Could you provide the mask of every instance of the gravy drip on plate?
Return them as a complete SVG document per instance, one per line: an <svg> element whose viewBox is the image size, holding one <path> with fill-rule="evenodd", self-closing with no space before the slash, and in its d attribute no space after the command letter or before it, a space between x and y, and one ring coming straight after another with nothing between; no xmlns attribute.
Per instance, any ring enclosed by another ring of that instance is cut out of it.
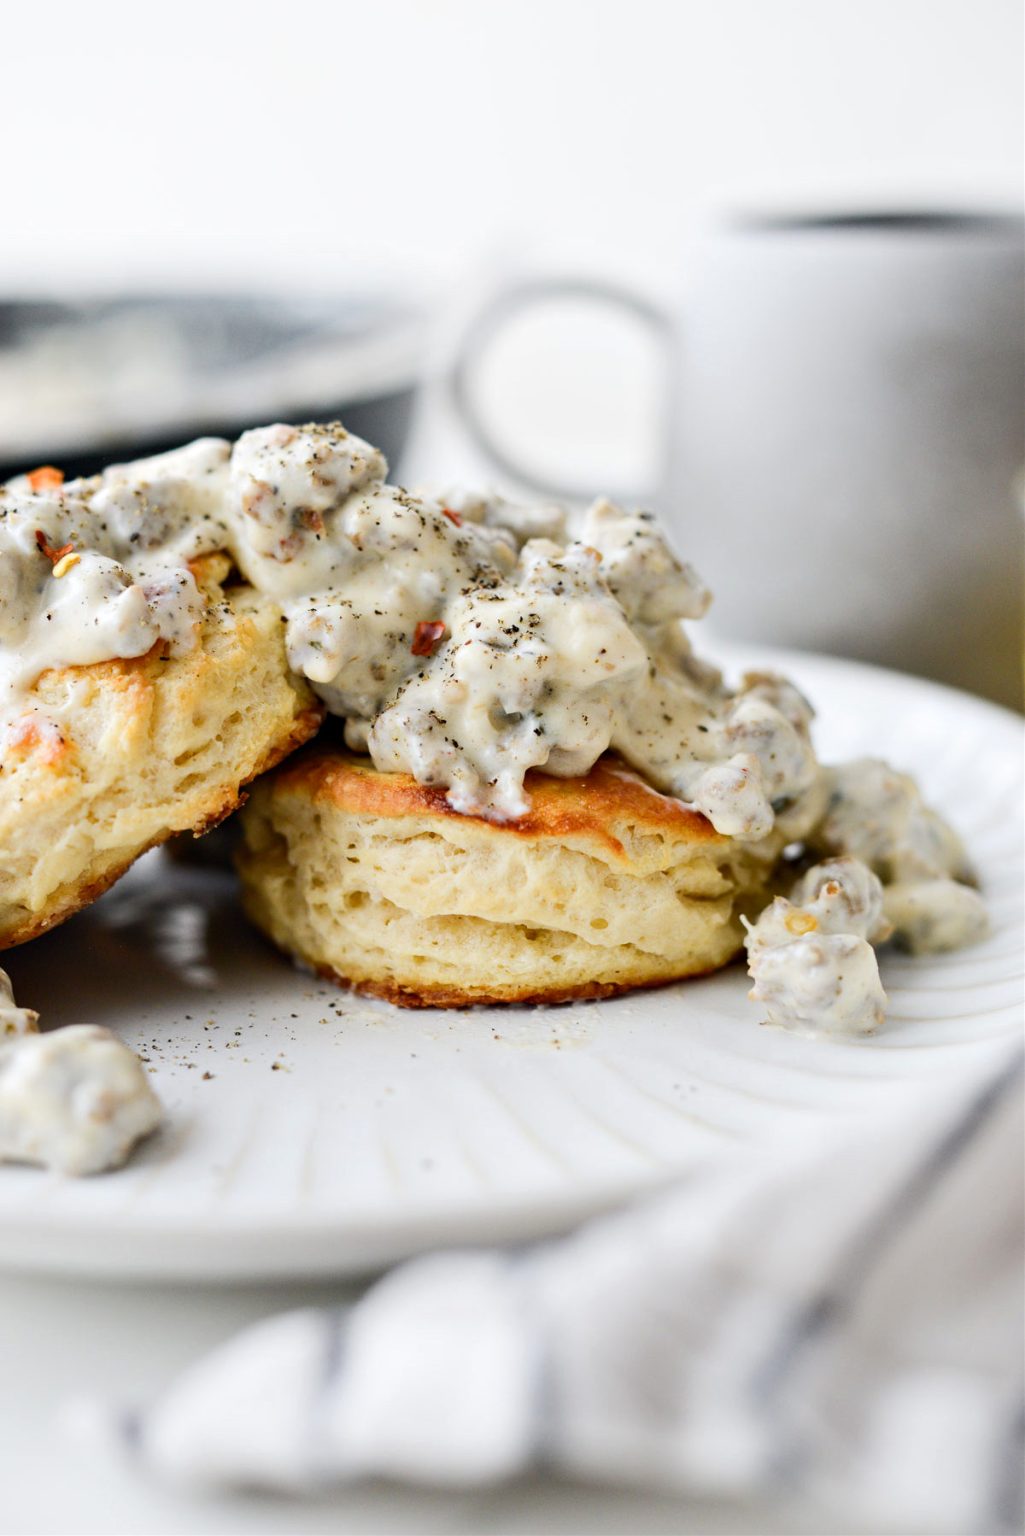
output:
<svg viewBox="0 0 1025 1536"><path fill-rule="evenodd" d="M776 897L754 924L746 924L749 971L754 984L749 996L765 1008L766 1022L813 1033L855 1035L872 1033L883 1021L886 1001L872 944L888 938L890 929L883 915L884 899L881 881L863 862L849 856L814 865L794 886L789 898Z"/></svg>
<svg viewBox="0 0 1025 1536"><path fill-rule="evenodd" d="M34 1010L20 1008L15 1002L9 976L0 968L0 1047L11 1038L34 1032L38 1022L38 1015Z"/></svg>
<svg viewBox="0 0 1025 1536"><path fill-rule="evenodd" d="M884 882L884 912L898 944L912 953L940 952L960 948L983 937L988 924L985 906L978 892L968 883L972 875L965 851L954 830L924 802L915 780L878 759L865 758L823 770L828 797L825 815L814 832L814 843L825 852L849 852L864 861Z"/></svg>
<svg viewBox="0 0 1025 1536"><path fill-rule="evenodd" d="M0 969L0 1160L38 1164L66 1174L86 1175L121 1166L138 1140L153 1131L161 1120L161 1109L139 1058L108 1029L89 1025L70 1025L47 1034L36 1033L37 1013L16 1007L7 974Z"/></svg>

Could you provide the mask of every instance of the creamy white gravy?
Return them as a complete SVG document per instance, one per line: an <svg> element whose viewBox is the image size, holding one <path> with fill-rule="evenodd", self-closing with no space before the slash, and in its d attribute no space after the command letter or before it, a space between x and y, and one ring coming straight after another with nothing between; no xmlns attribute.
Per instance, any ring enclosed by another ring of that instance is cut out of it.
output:
<svg viewBox="0 0 1025 1536"><path fill-rule="evenodd" d="M524 509L486 498L417 496L385 483L386 465L379 452L336 426L268 427L244 434L236 444L204 439L174 452L57 487L21 479L0 496L0 682L7 714L18 711L19 696L48 667L144 654L159 640L173 651L191 644L200 606L188 560L205 551L227 549L244 577L281 606L289 662L347 723L348 740L383 769L410 771L423 782L444 786L454 809L508 820L526 811L522 777L533 766L561 776L582 773L611 746L658 787L695 805L721 832L758 843L783 819L788 835L801 835L818 809L819 775L809 736L810 707L786 682L760 677L731 692L716 671L693 657L680 620L700 618L710 597L693 571L674 557L650 515L596 502L569 538L558 508Z"/></svg>
<svg viewBox="0 0 1025 1536"><path fill-rule="evenodd" d="M14 998L9 976L4 970L0 968L0 1045L9 1037L20 1036L36 1031L39 1016L35 1011L18 1007Z"/></svg>
<svg viewBox="0 0 1025 1536"><path fill-rule="evenodd" d="M812 866L794 886L789 898L777 897L747 929L748 968L754 984L749 996L765 1008L766 1022L812 1033L843 1035L872 1033L884 1021L886 1001L873 945L889 937L890 928L883 914L884 898L881 881L860 859L843 856Z"/></svg>
<svg viewBox="0 0 1025 1536"><path fill-rule="evenodd" d="M988 919L983 899L967 882L972 876L965 851L955 831L925 803L915 781L879 759L865 758L823 770L828 797L825 815L814 833L814 844L824 851L848 852L863 860L884 883L884 909L896 942L913 953L940 952L973 943L986 934Z"/></svg>
<svg viewBox="0 0 1025 1536"><path fill-rule="evenodd" d="M598 501L572 525L557 506L527 507L466 492L411 493L386 483L387 465L378 450L334 425L268 426L245 434L234 444L212 439L62 486L27 476L0 491L0 725L29 708L26 691L45 668L144 654L158 642L173 652L193 645L201 604L188 562L199 554L225 549L244 578L279 605L289 663L345 722L346 740L383 770L403 770L444 789L454 810L506 821L528 809L523 778L530 767L563 776L584 773L610 747L654 786L704 813L716 829L771 859L785 840L862 858L888 888L884 901L900 940L913 949L949 946L979 936L985 921L980 900L964 883L964 855L953 832L923 804L912 780L872 761L823 772L810 743L810 704L783 678L755 673L734 690L692 651L683 623L703 616L711 597L694 571L674 556L652 516ZM788 965L802 1023L818 1008L826 1029L875 1018L882 999L866 932L824 927L781 944L757 938L759 999ZM775 982L771 1009L782 1020L786 985Z"/></svg>
<svg viewBox="0 0 1025 1536"><path fill-rule="evenodd" d="M70 1025L46 1034L36 1033L37 1013L16 1007L8 975L0 969L0 1160L36 1164L67 1174L86 1175L120 1166L139 1139L153 1131L162 1119L161 1109L140 1059L108 1029L89 1025Z"/></svg>

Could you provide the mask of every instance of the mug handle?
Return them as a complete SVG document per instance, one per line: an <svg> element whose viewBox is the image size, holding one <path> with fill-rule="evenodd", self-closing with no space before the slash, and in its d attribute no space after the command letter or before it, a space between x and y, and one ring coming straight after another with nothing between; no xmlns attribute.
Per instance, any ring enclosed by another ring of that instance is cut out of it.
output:
<svg viewBox="0 0 1025 1536"><path fill-rule="evenodd" d="M625 287L599 280L542 278L523 281L501 291L474 316L462 335L451 371L450 384L454 405L471 440L499 471L538 494L568 500L589 500L594 494L593 487L554 482L507 453L478 408L472 383L473 371L479 359L503 327L517 315L539 303L561 298L583 299L620 309L653 333L666 360L668 384L662 408L662 460L667 460L677 369L675 330L671 316L655 303Z"/></svg>

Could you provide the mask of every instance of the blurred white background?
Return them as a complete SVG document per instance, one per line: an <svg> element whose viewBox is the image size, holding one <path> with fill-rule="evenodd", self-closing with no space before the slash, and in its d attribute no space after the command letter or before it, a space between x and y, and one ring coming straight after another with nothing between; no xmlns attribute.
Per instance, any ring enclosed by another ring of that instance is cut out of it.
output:
<svg viewBox="0 0 1025 1536"><path fill-rule="evenodd" d="M1015 206L1021 199L1021 8L1017 0L345 0L291 3L53 4L5 6L0 281L8 292L68 285L119 288L154 282L323 284L372 273L434 288L481 264L545 263L610 272L672 292L688 238L711 213L724 209L929 205Z"/></svg>

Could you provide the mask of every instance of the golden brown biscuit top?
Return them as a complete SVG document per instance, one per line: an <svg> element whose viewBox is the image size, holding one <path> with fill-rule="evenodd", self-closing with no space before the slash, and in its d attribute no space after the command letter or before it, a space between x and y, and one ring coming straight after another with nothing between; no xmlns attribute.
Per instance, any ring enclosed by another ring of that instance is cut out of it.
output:
<svg viewBox="0 0 1025 1536"><path fill-rule="evenodd" d="M587 775L559 778L533 770L526 777L530 806L526 814L515 821L496 823L483 817L457 813L449 806L444 787L419 784L409 773L380 773L371 762L334 747L315 745L294 757L277 775L274 793L300 793L356 814L392 818L427 815L473 822L488 827L495 835L546 838L587 837L597 839L619 854L625 850L612 829L628 824L640 831L657 832L680 840L714 845L727 843L704 815L655 790L612 754L601 758Z"/></svg>

